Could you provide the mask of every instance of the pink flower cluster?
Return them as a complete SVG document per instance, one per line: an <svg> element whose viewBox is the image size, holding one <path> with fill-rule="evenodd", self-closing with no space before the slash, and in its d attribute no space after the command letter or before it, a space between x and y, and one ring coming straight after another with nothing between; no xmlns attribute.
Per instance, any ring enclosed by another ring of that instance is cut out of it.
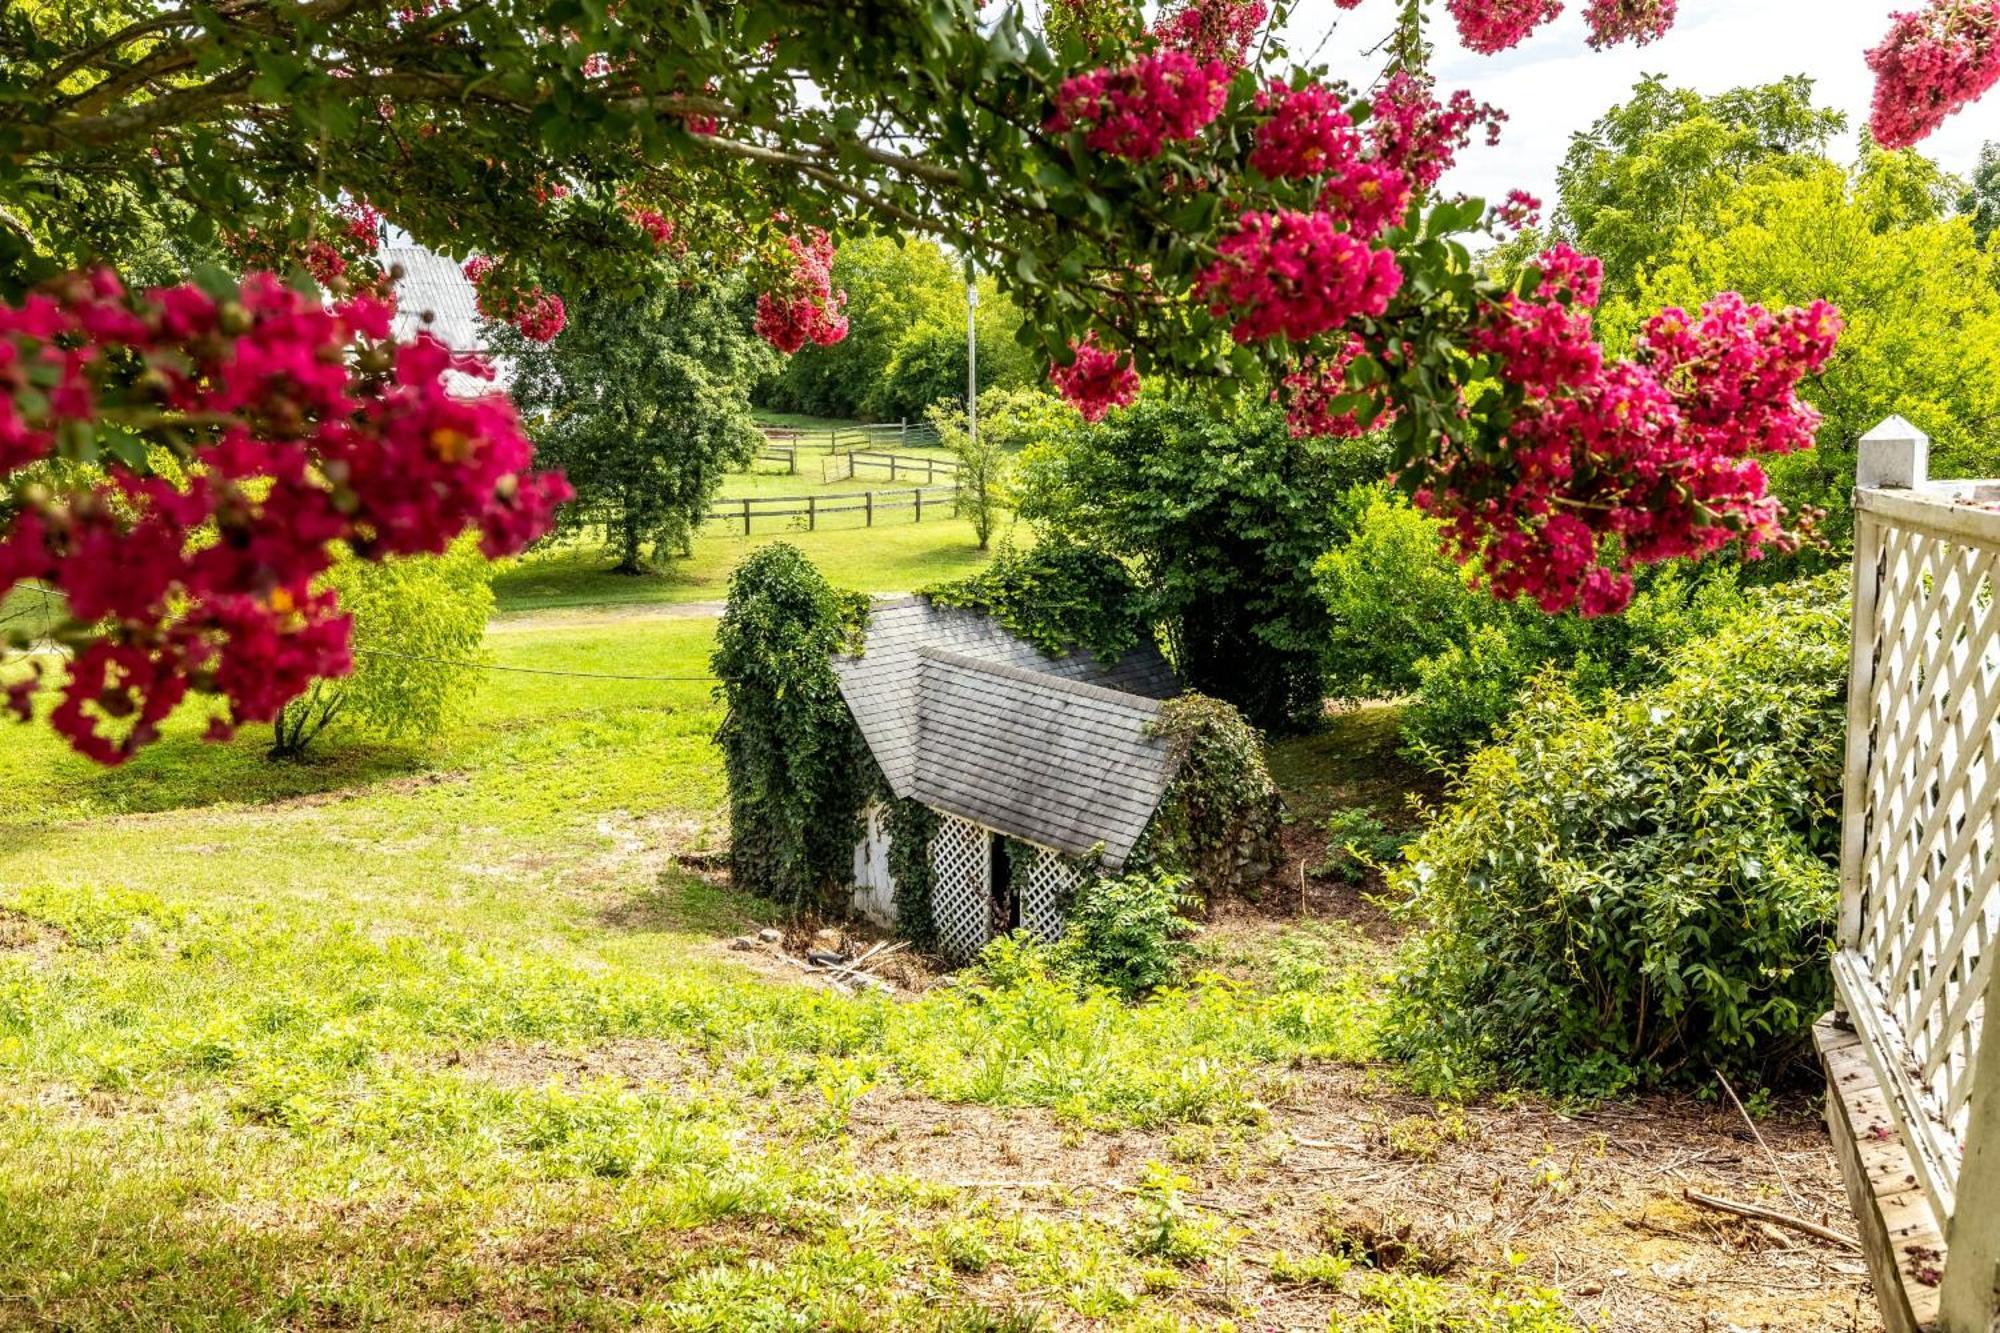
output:
<svg viewBox="0 0 2000 1333"><path fill-rule="evenodd" d="M1590 0L1585 15L1592 47L1601 50L1628 40L1637 45L1644 45L1665 35L1676 19L1677 0Z"/></svg>
<svg viewBox="0 0 2000 1333"><path fill-rule="evenodd" d="M786 237L786 268L772 289L759 294L753 327L756 333L781 352L790 356L809 342L826 347L840 342L848 333L848 321L843 313L845 293L832 290L831 268L836 251L826 231L814 227L804 239L796 234Z"/></svg>
<svg viewBox="0 0 2000 1333"><path fill-rule="evenodd" d="M1220 63L1232 71L1244 66L1250 49L1270 12L1262 0L1189 0L1180 9L1162 18L1154 27L1154 36L1164 48L1184 53L1200 64Z"/></svg>
<svg viewBox="0 0 2000 1333"><path fill-rule="evenodd" d="M1457 152L1470 143L1474 131L1484 125L1488 145L1497 144L1505 114L1492 106L1476 102L1468 91L1459 90L1444 104L1435 98L1430 84L1399 70L1376 96L1370 128L1379 159L1405 173L1414 192L1428 192L1455 161Z"/></svg>
<svg viewBox="0 0 2000 1333"><path fill-rule="evenodd" d="M554 507L571 494L560 475L530 472L531 447L504 395L457 399L445 390L446 371L491 377L483 362L454 354L426 334L410 345L389 343L390 307L372 296L326 304L259 272L220 301L192 284L129 295L109 270L73 275L0 311L0 474L51 456L70 438L126 420L141 432L164 424L186 445L187 465L174 477L136 469L112 453L101 456L102 478L20 486L18 507L0 530L0 593L30 579L63 594L79 650L51 720L78 751L115 764L155 737L160 724L190 690L218 696L228 708L212 733L271 718L314 679L349 670L348 622L331 595L311 589L339 541L364 559L441 551L462 531L476 528L489 555L515 552L549 528ZM26 719L39 676L9 690L9 706Z"/></svg>
<svg viewBox="0 0 2000 1333"><path fill-rule="evenodd" d="M1876 79L1870 126L1876 142L1889 149L1908 148L1924 139L1949 117L2000 83L2000 0L1932 0L1922 11L1894 13L1890 33L1865 58Z"/></svg>
<svg viewBox="0 0 2000 1333"><path fill-rule="evenodd" d="M462 266L463 275L475 286L477 307L482 315L491 320L513 324L522 335L535 342L546 343L558 336L567 323L566 308L560 296L546 291L538 285L523 290L495 281L498 263L486 255L475 255Z"/></svg>
<svg viewBox="0 0 2000 1333"><path fill-rule="evenodd" d="M1237 217L1235 230L1216 245L1220 257L1197 277L1196 296L1208 302L1211 313L1233 317L1232 335L1241 343L1281 336L1302 342L1334 329L1357 316L1380 316L1401 285L1402 274L1392 251L1372 249L1365 238L1342 229L1339 220L1328 212L1248 211Z"/></svg>
<svg viewBox="0 0 2000 1333"><path fill-rule="evenodd" d="M1256 130L1248 162L1253 169L1272 181L1311 178L1359 159L1362 142L1336 90L1314 82L1294 89L1280 82L1257 94L1254 109L1270 114Z"/></svg>
<svg viewBox="0 0 2000 1333"><path fill-rule="evenodd" d="M627 208L627 216L634 226L648 237L655 247L666 245L673 239L675 228L671 221L656 210L633 206Z"/></svg>
<svg viewBox="0 0 2000 1333"><path fill-rule="evenodd" d="M1469 50L1484 54L1493 54L1516 46L1535 28L1559 15L1562 8L1561 0L1448 0L1447 7L1456 21L1462 43Z"/></svg>
<svg viewBox="0 0 2000 1333"><path fill-rule="evenodd" d="M1504 201L1493 208L1493 221L1501 229L1517 233L1539 224L1543 205L1540 199L1520 189L1514 189L1509 191Z"/></svg>
<svg viewBox="0 0 2000 1333"><path fill-rule="evenodd" d="M1364 348L1361 338L1352 335L1333 356L1306 356L1282 382L1282 396L1286 402L1288 427L1293 437L1324 436L1351 438L1361 435L1365 429L1358 409L1338 406L1338 400L1359 396L1374 403L1376 411L1370 426L1383 427L1392 417L1378 390L1359 391L1347 385L1348 369Z"/></svg>
<svg viewBox="0 0 2000 1333"><path fill-rule="evenodd" d="M1200 61L1181 50L1161 50L1120 69L1104 68L1070 77L1060 87L1045 127L1056 134L1082 128L1086 147L1139 163L1159 156L1168 141L1193 139L1220 114L1226 100L1231 71L1221 60Z"/></svg>
<svg viewBox="0 0 2000 1333"><path fill-rule="evenodd" d="M1074 358L1070 366L1054 365L1051 369L1051 379L1062 397L1076 407L1086 421L1101 421L1111 408L1128 406L1136 399L1140 390L1140 380L1128 353L1115 352L1098 345L1093 331L1072 347Z"/></svg>
<svg viewBox="0 0 2000 1333"><path fill-rule="evenodd" d="M1521 391L1507 450L1497 459L1450 442L1416 501L1441 520L1460 559L1479 562L1495 595L1533 598L1548 612L1576 607L1587 615L1616 613L1629 602L1635 565L1706 553L1738 540L1749 554L1791 541L1757 458L1810 446L1819 416L1795 394L1799 380L1825 366L1841 329L1840 314L1825 303L1773 314L1728 292L1705 305L1698 317L1670 308L1646 324L1634 359L1608 361L1593 337L1591 315L1602 279L1599 262L1560 245L1542 258L1543 282L1531 299L1511 296L1488 310L1471 346L1495 358L1501 379Z"/></svg>

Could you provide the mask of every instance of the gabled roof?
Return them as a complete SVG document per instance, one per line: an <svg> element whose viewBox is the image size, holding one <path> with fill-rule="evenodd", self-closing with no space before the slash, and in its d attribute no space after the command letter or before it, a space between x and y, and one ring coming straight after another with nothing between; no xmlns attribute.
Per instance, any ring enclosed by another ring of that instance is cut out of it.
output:
<svg viewBox="0 0 2000 1333"><path fill-rule="evenodd" d="M1087 652L1051 658L984 613L933 607L925 598L911 596L874 604L861 654L833 659L843 696L892 791L899 797L911 797L917 759L918 677L920 654L926 647L1059 679L1081 682L1154 699L1169 698L1179 690L1171 670L1155 645L1142 645L1109 666Z"/></svg>
<svg viewBox="0 0 2000 1333"><path fill-rule="evenodd" d="M398 308L393 331L398 340L409 340L426 330L457 352L485 352L474 288L455 261L418 245L385 246L380 257L385 267L399 265L404 271L396 286ZM446 381L452 393L470 396L509 386L513 377L511 365L503 359L488 356L496 375L491 382L450 371Z"/></svg>
<svg viewBox="0 0 2000 1333"><path fill-rule="evenodd" d="M1172 775L1173 759L1167 740L1152 733L1160 700L925 646L917 651L916 748L911 795L923 804L1025 841L1080 856L1101 845L1106 864L1120 869L1146 829Z"/></svg>
<svg viewBox="0 0 2000 1333"><path fill-rule="evenodd" d="M380 254L384 266L401 266L403 275L396 285L398 308L394 329L397 338L407 340L426 329L455 351L476 351L482 348L475 292L456 261L420 246L386 246Z"/></svg>

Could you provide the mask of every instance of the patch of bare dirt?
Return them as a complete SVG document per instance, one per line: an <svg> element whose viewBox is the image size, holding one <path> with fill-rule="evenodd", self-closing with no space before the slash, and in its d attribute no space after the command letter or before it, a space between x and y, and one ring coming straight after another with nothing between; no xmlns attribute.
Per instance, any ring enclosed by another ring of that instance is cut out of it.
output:
<svg viewBox="0 0 2000 1333"><path fill-rule="evenodd" d="M674 1043L646 1038L620 1038L585 1048L560 1047L542 1043L492 1043L446 1051L427 1062L429 1068L454 1071L505 1088L538 1088L553 1084L572 1087L609 1080L631 1090L664 1088L685 1089L711 1075L707 1061Z"/></svg>
<svg viewBox="0 0 2000 1333"><path fill-rule="evenodd" d="M1297 1072L1274 1094L1269 1125L1245 1133L1191 1126L1170 1132L1079 1130L1044 1112L950 1105L881 1091L861 1100L849 1125L859 1167L908 1175L987 1195L1000 1211L1050 1215L1083 1209L1122 1218L1147 1162L1165 1162L1194 1181L1191 1201L1239 1232L1234 1250L1253 1264L1246 1298L1258 1327L1322 1329L1343 1298L1328 1290L1270 1279L1271 1256L1343 1252L1365 1267L1473 1278L1514 1264L1561 1292L1579 1316L1605 1329L1716 1333L1732 1330L1869 1333L1881 1329L1859 1256L1804 1235L1698 1208L1683 1199L1686 1188L1765 1204L1841 1230L1852 1229L1838 1173L1820 1124L1801 1110L1760 1125L1776 1161L1767 1158L1738 1117L1685 1099L1659 1098L1572 1115L1539 1103L1443 1110L1384 1087L1365 1070L1319 1069Z"/></svg>
<svg viewBox="0 0 2000 1333"><path fill-rule="evenodd" d="M67 942L62 930L11 909L0 908L0 954L26 957L37 964L52 960Z"/></svg>

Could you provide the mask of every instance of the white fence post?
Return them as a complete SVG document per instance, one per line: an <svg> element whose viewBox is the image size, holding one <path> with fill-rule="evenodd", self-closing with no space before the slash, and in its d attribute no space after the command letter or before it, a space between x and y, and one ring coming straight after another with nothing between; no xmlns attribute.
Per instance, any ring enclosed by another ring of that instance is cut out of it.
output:
<svg viewBox="0 0 2000 1333"><path fill-rule="evenodd" d="M1948 1228L1946 1262L1939 1295L1940 1325L1944 1333L1988 1333L2000 1325L2000 968L1990 977L1984 1000L1985 1017L1979 1039L1964 1156L1957 1184L1957 1206Z"/></svg>
<svg viewBox="0 0 2000 1333"><path fill-rule="evenodd" d="M1858 449L1856 485L1864 489L1892 488L1916 490L1924 487L1928 479L1928 436L1899 415L1893 415L1861 438Z"/></svg>

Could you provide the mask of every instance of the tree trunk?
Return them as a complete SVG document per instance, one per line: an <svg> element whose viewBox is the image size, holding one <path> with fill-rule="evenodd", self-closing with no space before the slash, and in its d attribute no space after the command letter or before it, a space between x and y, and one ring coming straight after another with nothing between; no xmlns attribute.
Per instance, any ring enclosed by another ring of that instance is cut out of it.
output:
<svg viewBox="0 0 2000 1333"><path fill-rule="evenodd" d="M628 509L621 521L621 559L614 572L632 575L645 573L646 569L641 557L642 535L637 517Z"/></svg>

